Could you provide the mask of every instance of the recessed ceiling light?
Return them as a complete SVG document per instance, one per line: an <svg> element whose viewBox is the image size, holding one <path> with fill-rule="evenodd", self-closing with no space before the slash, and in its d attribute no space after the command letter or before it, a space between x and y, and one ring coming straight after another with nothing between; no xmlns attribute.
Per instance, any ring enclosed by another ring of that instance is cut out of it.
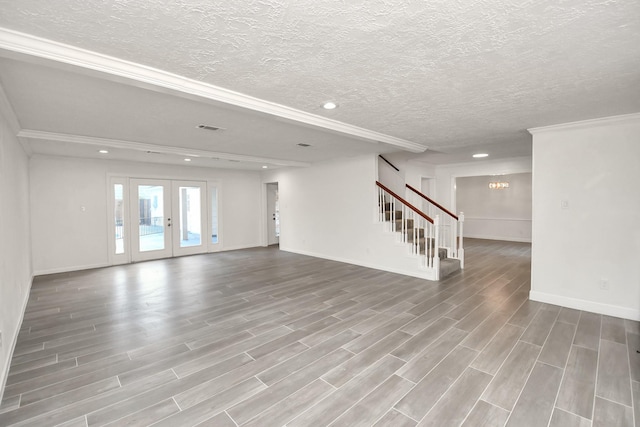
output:
<svg viewBox="0 0 640 427"><path fill-rule="evenodd" d="M263 165L262 167L263 169L267 169L269 167L267 165Z"/></svg>
<svg viewBox="0 0 640 427"><path fill-rule="evenodd" d="M335 103L330 101L323 104L323 108L329 110L335 109L339 106Z"/></svg>
<svg viewBox="0 0 640 427"><path fill-rule="evenodd" d="M186 162L189 162L193 159L189 158L184 158L185 163Z"/></svg>
<svg viewBox="0 0 640 427"><path fill-rule="evenodd" d="M102 154L107 154L110 152L107 150L104 149L97 151Z"/></svg>
<svg viewBox="0 0 640 427"><path fill-rule="evenodd" d="M472 158L484 158L489 156L489 154L485 153L476 153L478 154L473 154Z"/></svg>

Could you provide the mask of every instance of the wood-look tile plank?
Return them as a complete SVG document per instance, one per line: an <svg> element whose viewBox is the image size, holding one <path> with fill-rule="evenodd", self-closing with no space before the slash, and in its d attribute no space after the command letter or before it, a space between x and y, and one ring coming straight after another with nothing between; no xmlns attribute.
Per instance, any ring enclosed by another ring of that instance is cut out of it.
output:
<svg viewBox="0 0 640 427"><path fill-rule="evenodd" d="M106 392L120 388L120 384L117 378L113 377L68 392L57 395L51 398L42 400L27 406L22 406L16 410L0 414L0 425L8 425L22 421L32 417L42 415L60 409L84 399L96 396Z"/></svg>
<svg viewBox="0 0 640 427"><path fill-rule="evenodd" d="M500 313L494 313L489 316L462 341L461 345L480 351L486 346L499 330L506 324L507 316Z"/></svg>
<svg viewBox="0 0 640 427"><path fill-rule="evenodd" d="M401 328L402 331L412 335L416 335L441 317L451 311L454 306L446 302L443 302L432 308L432 309L417 317L406 325Z"/></svg>
<svg viewBox="0 0 640 427"><path fill-rule="evenodd" d="M508 356L517 342L519 337L523 334L524 328L509 324L507 324L498 332L470 366L489 374L494 375Z"/></svg>
<svg viewBox="0 0 640 427"><path fill-rule="evenodd" d="M247 379L256 375L272 366L276 365L298 354L307 349L307 347L297 342L274 352L263 358L247 363L220 376L212 378L202 378L201 371L195 373L179 379L190 385L171 395L175 398L179 406L183 409L190 407L219 393Z"/></svg>
<svg viewBox="0 0 640 427"><path fill-rule="evenodd" d="M359 353L322 376L323 379L337 388L340 387L352 379L361 372L376 362L384 357L408 339L411 336L401 331L396 331L380 341L360 353Z"/></svg>
<svg viewBox="0 0 640 427"><path fill-rule="evenodd" d="M575 414L587 419L591 420L595 393L595 387L597 363L597 351L592 350L584 347L573 345L571 350L565 371L565 375L558 394L556 405L559 408Z"/></svg>
<svg viewBox="0 0 640 427"><path fill-rule="evenodd" d="M466 332L454 328L450 328L440 338L427 347L419 354L398 371L398 375L417 383L435 367L467 336ZM478 354L474 350L473 354Z"/></svg>
<svg viewBox="0 0 640 427"><path fill-rule="evenodd" d="M640 382L632 381L632 388L633 406L635 423L636 427L640 426Z"/></svg>
<svg viewBox="0 0 640 427"><path fill-rule="evenodd" d="M173 399L166 399L150 407L143 409L132 414L105 425L108 426L113 426L134 425L147 426L166 417L178 412L180 410Z"/></svg>
<svg viewBox="0 0 640 427"><path fill-rule="evenodd" d="M559 310L548 310L543 307L538 312L519 340L540 346L543 346L556 320Z"/></svg>
<svg viewBox="0 0 640 427"><path fill-rule="evenodd" d="M594 406L593 427L609 427L613 426L620 427L633 427L633 413L632 408L610 401L597 397L596 397Z"/></svg>
<svg viewBox="0 0 640 427"><path fill-rule="evenodd" d="M277 427L282 426L327 396L335 390L332 386L322 380L317 379L279 402L260 413L260 414L243 425L246 427L265 427L270 426Z"/></svg>
<svg viewBox="0 0 640 427"><path fill-rule="evenodd" d="M211 426L220 427L237 427L236 423L224 412L219 414L194 426L197 427L213 427ZM170 426L175 426L174 424Z"/></svg>
<svg viewBox="0 0 640 427"><path fill-rule="evenodd" d="M397 411L392 409L388 412L379 420L372 427L415 427L417 423L416 421Z"/></svg>
<svg viewBox="0 0 640 427"><path fill-rule="evenodd" d="M633 381L640 381L640 353L637 352L640 351L640 334L636 334L627 332L627 341L628 353L630 364L630 369L631 377Z"/></svg>
<svg viewBox="0 0 640 427"><path fill-rule="evenodd" d="M278 338L291 332L288 328L282 326L255 337L235 343L234 338L216 344L212 344L193 351L189 353L188 358L176 359L173 364L172 368L177 375L182 378L209 367L232 356L242 353ZM297 343L297 348L302 349L308 348L302 344Z"/></svg>
<svg viewBox="0 0 640 427"><path fill-rule="evenodd" d="M522 327L526 328L533 319L539 310L542 306L542 304L538 302L530 300L527 300L509 320L508 322L513 325Z"/></svg>
<svg viewBox="0 0 640 427"><path fill-rule="evenodd" d="M258 374L257 378L267 385L273 384L281 380L287 376L299 370L334 351L348 343L361 336L353 331L347 330L326 341L299 354L281 363Z"/></svg>
<svg viewBox="0 0 640 427"><path fill-rule="evenodd" d="M284 380L273 385L227 410L230 417L239 425L246 423L266 409L291 395L297 391L315 380L324 372L334 366L339 365L353 356L353 354L343 349L338 349L303 369L291 375Z"/></svg>
<svg viewBox="0 0 640 427"><path fill-rule="evenodd" d="M597 377L596 396L628 406L632 406L632 401L630 372L627 345L621 344L603 339L600 343L600 350L598 360L598 370Z"/></svg>
<svg viewBox="0 0 640 427"><path fill-rule="evenodd" d="M591 427L592 425L591 420L587 419L563 410L556 407L553 412L553 414L548 427Z"/></svg>
<svg viewBox="0 0 640 427"><path fill-rule="evenodd" d="M546 427L552 415L556 396L562 379L563 369L555 367L538 362L534 367L529 377L525 386L512 411L507 424L508 427Z"/></svg>
<svg viewBox="0 0 640 427"><path fill-rule="evenodd" d="M571 344L575 333L576 325L557 321L554 325L543 347L538 360L541 362L564 369L571 348Z"/></svg>
<svg viewBox="0 0 640 427"><path fill-rule="evenodd" d="M206 421L213 418L224 410L265 389L265 385L255 378L251 377L221 392L190 407L186 408L175 414L167 417L154 424L155 427L169 427L187 425L195 425Z"/></svg>
<svg viewBox="0 0 640 427"><path fill-rule="evenodd" d="M565 307L562 307L559 314L557 321L574 325L577 325L580 317L580 312L581 311Z"/></svg>
<svg viewBox="0 0 640 427"><path fill-rule="evenodd" d="M395 407L399 411L407 415L416 420L421 420L427 413L438 401L447 390L467 368L469 364L477 355L476 351L463 347L457 347L448 355L405 396Z"/></svg>
<svg viewBox="0 0 640 427"><path fill-rule="evenodd" d="M395 331L399 329L410 321L416 317L408 313L404 313L394 317L386 323L374 329L343 346L346 349L354 353L359 353Z"/></svg>
<svg viewBox="0 0 640 427"><path fill-rule="evenodd" d="M494 405L488 403L482 400L478 400L476 404L463 423L461 427L503 427L505 424L509 416L509 411L507 411Z"/></svg>
<svg viewBox="0 0 640 427"><path fill-rule="evenodd" d="M540 351L540 347L535 345L520 341L515 346L497 373L482 397L483 400L507 410L512 410L517 398L524 386Z"/></svg>
<svg viewBox="0 0 640 427"><path fill-rule="evenodd" d="M335 422L331 424L334 427L354 427L358 426L365 427L371 426L389 410L393 407L393 405L413 387L413 383L395 375L393 375L382 384L370 393L358 403L339 417Z"/></svg>
<svg viewBox="0 0 640 427"><path fill-rule="evenodd" d="M575 335L573 344L579 346L598 351L600 339L601 321L602 316L598 314L586 312L582 311Z"/></svg>
<svg viewBox="0 0 640 427"><path fill-rule="evenodd" d="M625 321L626 320L609 316L602 316L601 339L616 342L622 344L626 344L626 332Z"/></svg>
<svg viewBox="0 0 640 427"><path fill-rule="evenodd" d="M485 388L491 380L492 376L476 370L472 368L467 368L464 372L427 414L423 420L417 425L422 426L460 426L472 409Z"/></svg>
<svg viewBox="0 0 640 427"><path fill-rule="evenodd" d="M316 425L328 425L353 405L385 381L400 367L405 363L392 356L385 356L385 357L337 390L332 394L308 410L291 422L286 425L289 427L298 427Z"/></svg>
<svg viewBox="0 0 640 427"><path fill-rule="evenodd" d="M415 335L403 344L391 352L391 354L403 360L408 361L423 351L427 347L440 337L456 323L456 321L452 319L441 317L430 325Z"/></svg>

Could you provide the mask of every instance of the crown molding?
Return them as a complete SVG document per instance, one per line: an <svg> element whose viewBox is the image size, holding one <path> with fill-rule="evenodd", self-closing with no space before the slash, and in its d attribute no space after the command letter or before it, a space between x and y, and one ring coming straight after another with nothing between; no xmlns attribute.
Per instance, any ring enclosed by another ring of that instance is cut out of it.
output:
<svg viewBox="0 0 640 427"><path fill-rule="evenodd" d="M30 157L33 153L30 146L29 146L28 142L18 136L21 126L13 109L7 97L3 86L0 81L0 114L5 120L10 131L11 131L12 135L16 136L18 141L22 147L25 153Z"/></svg>
<svg viewBox="0 0 640 427"><path fill-rule="evenodd" d="M67 64L110 75L122 77L126 79L204 98L267 114L300 123L322 128L357 137L376 143L383 143L412 152L424 152L428 147L417 143L323 117L257 98L154 68L64 44L0 27L0 50L4 50Z"/></svg>
<svg viewBox="0 0 640 427"><path fill-rule="evenodd" d="M582 129L599 126L613 125L627 122L640 121L640 112L638 113L626 114L586 120L566 123L534 128L527 129L528 132L533 135L548 132L553 132L557 131Z"/></svg>
<svg viewBox="0 0 640 427"><path fill-rule="evenodd" d="M96 146L138 151L143 152L150 152L200 158L209 158L253 163L268 164L280 166L299 167L309 167L311 163L278 159L251 156L185 148L183 147L168 146L121 140L85 136L79 135L56 133L24 129L18 132L18 137L31 139L72 143L76 144Z"/></svg>

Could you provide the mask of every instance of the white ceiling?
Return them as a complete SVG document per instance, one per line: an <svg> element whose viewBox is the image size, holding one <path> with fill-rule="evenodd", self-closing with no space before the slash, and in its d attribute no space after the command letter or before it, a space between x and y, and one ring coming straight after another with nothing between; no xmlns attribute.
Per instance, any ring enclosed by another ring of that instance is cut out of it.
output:
<svg viewBox="0 0 640 427"><path fill-rule="evenodd" d="M103 146L110 148L109 157L164 162L182 162L185 155L206 166L253 168L303 165L340 157L407 150L407 157L436 164L465 161L473 151L487 151L491 159L531 155L529 128L640 111L640 3L636 0L499 1L495 0L375 0L364 2L305 0L146 1L142 2L79 0L60 2L0 0L0 81L19 122L21 136L34 152L91 157ZM214 133L195 128L201 123L226 128ZM328 112L320 107L325 100L337 101L339 108Z"/></svg>

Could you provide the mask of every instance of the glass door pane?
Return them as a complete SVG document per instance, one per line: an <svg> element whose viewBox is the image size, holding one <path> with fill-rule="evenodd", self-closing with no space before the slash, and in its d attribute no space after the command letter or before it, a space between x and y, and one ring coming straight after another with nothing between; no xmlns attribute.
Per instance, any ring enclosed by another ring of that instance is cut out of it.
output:
<svg viewBox="0 0 640 427"><path fill-rule="evenodd" d="M163 186L151 185L138 185L139 231L139 251L142 252L165 249L165 231L164 194L164 190Z"/></svg>
<svg viewBox="0 0 640 427"><path fill-rule="evenodd" d="M198 246L202 244L202 220L201 213L202 209L201 202L201 187L192 187L178 186L180 221L180 247L185 247Z"/></svg>
<svg viewBox="0 0 640 427"><path fill-rule="evenodd" d="M114 197L115 239L115 254L124 254L124 184L114 184Z"/></svg>
<svg viewBox="0 0 640 427"><path fill-rule="evenodd" d="M207 235L206 213L207 209L206 192L206 183L194 181L171 181L172 215L175 221L172 221L173 225L172 236L172 246L173 256L188 255L206 252L207 248L207 243L203 235Z"/></svg>
<svg viewBox="0 0 640 427"><path fill-rule="evenodd" d="M130 211L131 255L133 261L138 261L169 257L173 256L171 225L172 227L171 202L171 182L162 180L131 179Z"/></svg>

